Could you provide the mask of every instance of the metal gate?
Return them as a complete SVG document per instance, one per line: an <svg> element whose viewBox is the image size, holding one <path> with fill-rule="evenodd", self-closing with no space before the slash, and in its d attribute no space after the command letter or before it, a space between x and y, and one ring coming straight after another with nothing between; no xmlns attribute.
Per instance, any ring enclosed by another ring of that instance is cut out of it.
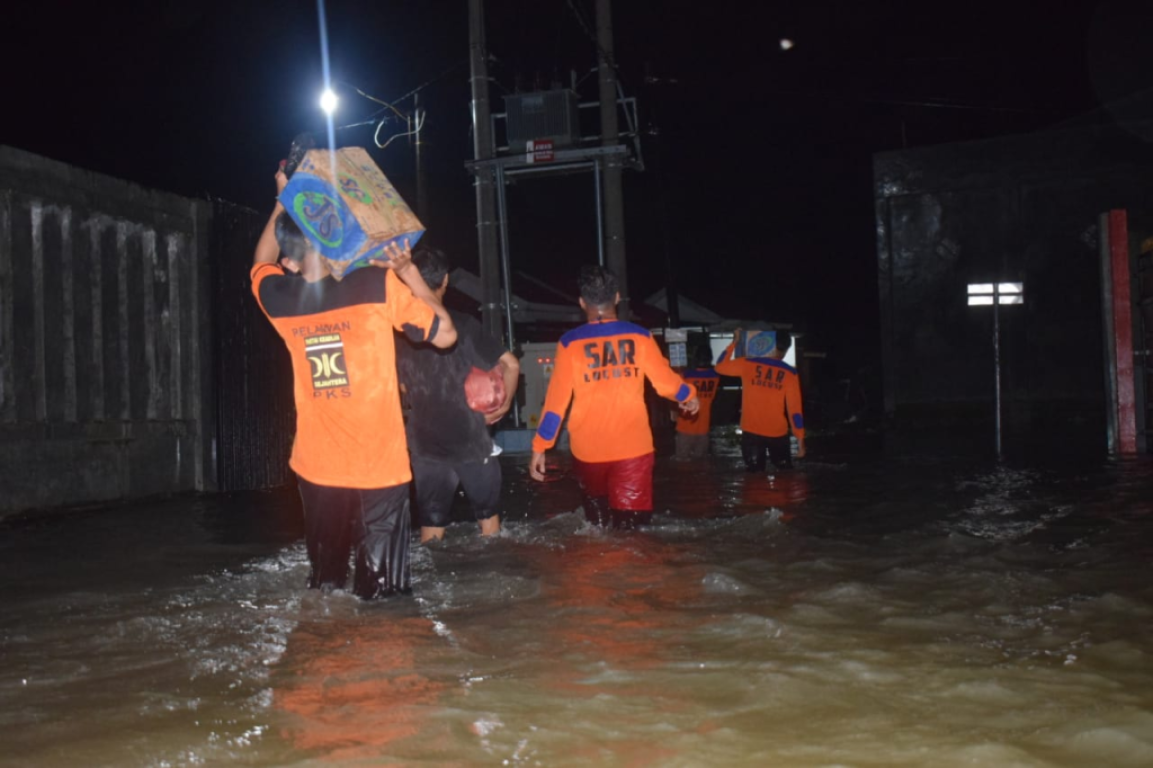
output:
<svg viewBox="0 0 1153 768"><path fill-rule="evenodd" d="M291 364L285 346L257 305L251 293L249 273L252 265L252 253L266 219L254 211L218 201L213 208L210 248L213 270L212 316L214 333L214 393L216 418L215 454L219 490L224 491L269 489L290 483L293 478L287 463L295 431L295 417Z"/></svg>

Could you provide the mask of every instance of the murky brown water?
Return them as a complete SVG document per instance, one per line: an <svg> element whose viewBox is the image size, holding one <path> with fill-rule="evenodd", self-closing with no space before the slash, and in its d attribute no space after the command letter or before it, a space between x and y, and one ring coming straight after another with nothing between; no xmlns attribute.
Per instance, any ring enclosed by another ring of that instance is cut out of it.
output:
<svg viewBox="0 0 1153 768"><path fill-rule="evenodd" d="M507 463L509 522L501 539L481 542L470 525L454 525L444 546L415 551L416 600L373 605L302 591L307 568L292 494L173 501L11 522L0 527L4 608L0 623L0 766L320 765L921 766L1153 766L1153 462L1074 462L1043 468L936 459L846 457L809 461L803 471L770 479L744 475L734 454L695 464L658 462L658 523L647 533L605 533L583 525L572 479L532 486L515 458Z"/></svg>

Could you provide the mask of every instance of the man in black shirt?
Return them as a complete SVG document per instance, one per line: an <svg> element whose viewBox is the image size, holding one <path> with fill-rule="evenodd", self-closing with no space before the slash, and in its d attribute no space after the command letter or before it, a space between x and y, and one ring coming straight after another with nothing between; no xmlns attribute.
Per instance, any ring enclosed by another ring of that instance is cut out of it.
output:
<svg viewBox="0 0 1153 768"><path fill-rule="evenodd" d="M508 413L519 381L519 360L498 341L490 336L473 316L449 310L458 334L456 344L447 350L401 340L397 345L398 374L407 407L406 431L412 464L415 508L421 528L421 542L441 539L450 520L451 505L457 486L462 487L484 536L500 533L499 501L502 475L488 428ZM485 415L469 408L465 393L465 381L473 367L498 371L504 382L505 398L498 409ZM441 251L419 248L413 255L413 263L442 302L448 286L449 262Z"/></svg>

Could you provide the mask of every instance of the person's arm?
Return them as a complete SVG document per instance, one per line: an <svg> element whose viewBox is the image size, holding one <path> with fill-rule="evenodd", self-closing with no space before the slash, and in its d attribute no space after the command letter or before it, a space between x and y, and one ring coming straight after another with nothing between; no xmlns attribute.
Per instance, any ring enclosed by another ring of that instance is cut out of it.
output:
<svg viewBox="0 0 1153 768"><path fill-rule="evenodd" d="M375 266L390 269L408 289L411 295L430 308L434 314L436 319L427 337L415 341L426 341L441 349L450 347L457 341L457 332L451 317L441 301L429 288L417 268L412 262L412 255L408 240L404 239L403 246L393 242L385 246L384 253L387 259L371 259L370 263ZM402 306L393 325L399 330L404 330L401 326L408 318L407 308ZM397 301L398 306L405 302Z"/></svg>
<svg viewBox="0 0 1153 768"><path fill-rule="evenodd" d="M723 352L721 358L714 367L715 372L724 375L738 377L742 376L742 366L741 359L732 357L735 349L736 341L734 340Z"/></svg>
<svg viewBox="0 0 1153 768"><path fill-rule="evenodd" d="M789 418L791 430L798 440L798 458L803 458L806 452L804 423L799 376L795 373L790 373L786 376L785 385L785 398L786 412Z"/></svg>
<svg viewBox="0 0 1153 768"><path fill-rule="evenodd" d="M497 410L485 416L486 423L490 425L498 422L510 409L519 384L520 368L519 361L513 353L505 351L501 356L498 363L504 384L505 399Z"/></svg>
<svg viewBox="0 0 1153 768"><path fill-rule="evenodd" d="M572 363L567 349L559 343L554 358L555 364L542 411L540 423L532 442L533 455L530 464L530 476L537 481L544 481L546 469L545 451L553 446L559 436L564 417L573 395L572 374Z"/></svg>
<svg viewBox="0 0 1153 768"><path fill-rule="evenodd" d="M282 170L278 170L275 177L277 192L277 199L273 210L264 228L256 246L254 254L254 266L261 264L275 264L279 257L279 248L275 235L275 221L285 210L278 197L287 183L287 178Z"/></svg>
<svg viewBox="0 0 1153 768"><path fill-rule="evenodd" d="M678 402L682 411L689 415L694 414L699 410L699 401L695 387L686 381L673 370L657 344L651 337L643 336L638 339L638 361L642 370L660 396Z"/></svg>

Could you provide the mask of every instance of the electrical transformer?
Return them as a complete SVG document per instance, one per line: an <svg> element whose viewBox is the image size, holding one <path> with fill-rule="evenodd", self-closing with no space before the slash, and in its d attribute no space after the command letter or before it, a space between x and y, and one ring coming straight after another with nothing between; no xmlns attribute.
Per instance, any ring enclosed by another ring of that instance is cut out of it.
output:
<svg viewBox="0 0 1153 768"><path fill-rule="evenodd" d="M504 97L507 123L507 143L513 154L525 152L527 141L550 140L555 148L569 147L577 143L580 137L577 93L567 89L552 90L509 95Z"/></svg>

